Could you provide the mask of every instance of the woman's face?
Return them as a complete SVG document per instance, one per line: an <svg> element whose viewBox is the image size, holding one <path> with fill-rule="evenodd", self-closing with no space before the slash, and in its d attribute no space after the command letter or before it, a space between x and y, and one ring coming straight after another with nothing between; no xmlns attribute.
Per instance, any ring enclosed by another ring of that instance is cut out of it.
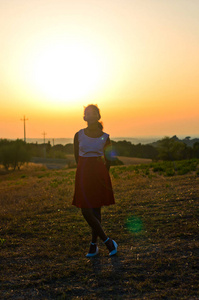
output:
<svg viewBox="0 0 199 300"><path fill-rule="evenodd" d="M86 121L91 124L94 123L96 123L99 119L99 115L97 111L98 110L96 110L92 108L88 108L86 111L85 115L85 119L84 117L85 121Z"/></svg>

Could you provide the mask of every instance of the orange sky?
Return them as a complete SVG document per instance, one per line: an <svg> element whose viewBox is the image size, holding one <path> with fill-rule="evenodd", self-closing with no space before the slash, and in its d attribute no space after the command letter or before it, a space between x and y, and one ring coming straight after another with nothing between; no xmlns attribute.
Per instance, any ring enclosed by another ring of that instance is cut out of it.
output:
<svg viewBox="0 0 199 300"><path fill-rule="evenodd" d="M86 125L82 119L83 107L91 103L98 104L101 112L104 129L113 137L162 136L182 135L199 136L199 30L199 1L189 0L142 0L100 0L75 0L71 1L63 0L12 0L6 1L0 0L0 25L3 30L0 36L1 51L0 56L0 99L1 103L0 118L0 138L23 138L23 122L19 120L25 115L28 119L26 129L28 138L42 137L42 132L46 131L49 138L68 137L73 137L75 132Z"/></svg>

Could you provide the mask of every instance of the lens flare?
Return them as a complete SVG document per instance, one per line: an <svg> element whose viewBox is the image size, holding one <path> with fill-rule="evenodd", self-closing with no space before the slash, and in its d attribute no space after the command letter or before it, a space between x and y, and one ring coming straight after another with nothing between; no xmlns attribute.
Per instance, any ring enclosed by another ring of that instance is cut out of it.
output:
<svg viewBox="0 0 199 300"><path fill-rule="evenodd" d="M133 233L137 233L141 232L142 228L143 228L143 224L142 220L138 217L134 216L132 216L128 218L125 224L125 226L127 229L129 231Z"/></svg>
<svg viewBox="0 0 199 300"><path fill-rule="evenodd" d="M108 146L105 150L105 156L108 160L112 161L116 160L117 156L118 155L116 150L111 146Z"/></svg>

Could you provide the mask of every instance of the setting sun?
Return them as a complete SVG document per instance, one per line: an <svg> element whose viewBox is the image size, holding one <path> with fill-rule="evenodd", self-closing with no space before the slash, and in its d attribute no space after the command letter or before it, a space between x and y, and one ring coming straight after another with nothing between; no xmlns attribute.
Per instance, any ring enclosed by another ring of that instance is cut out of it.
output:
<svg viewBox="0 0 199 300"><path fill-rule="evenodd" d="M64 102L70 103L70 101L77 102L87 96L98 88L102 80L102 67L100 64L100 57L86 44L79 42L62 43L58 42L53 44L49 42L44 45L40 46L27 56L26 71L26 80L30 87L47 98L50 102L58 104Z"/></svg>

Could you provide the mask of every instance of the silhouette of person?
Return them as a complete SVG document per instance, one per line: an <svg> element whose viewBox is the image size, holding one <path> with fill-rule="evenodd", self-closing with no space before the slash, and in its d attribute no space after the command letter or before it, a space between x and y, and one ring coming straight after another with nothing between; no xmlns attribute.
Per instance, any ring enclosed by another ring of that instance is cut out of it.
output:
<svg viewBox="0 0 199 300"><path fill-rule="evenodd" d="M97 255L99 251L97 244L97 238L99 237L107 247L110 256L117 254L117 243L106 235L101 224L101 207L115 204L114 196L111 181L109 174L110 163L105 154L105 150L110 144L110 139L108 134L102 131L104 126L99 121L101 117L99 108L95 105L91 104L84 109L84 119L87 123L87 127L78 131L74 137L74 148L75 158L77 165L75 184L75 190L72 204L77 207L81 208L82 214L92 230L92 239L87 257L92 257Z"/></svg>

